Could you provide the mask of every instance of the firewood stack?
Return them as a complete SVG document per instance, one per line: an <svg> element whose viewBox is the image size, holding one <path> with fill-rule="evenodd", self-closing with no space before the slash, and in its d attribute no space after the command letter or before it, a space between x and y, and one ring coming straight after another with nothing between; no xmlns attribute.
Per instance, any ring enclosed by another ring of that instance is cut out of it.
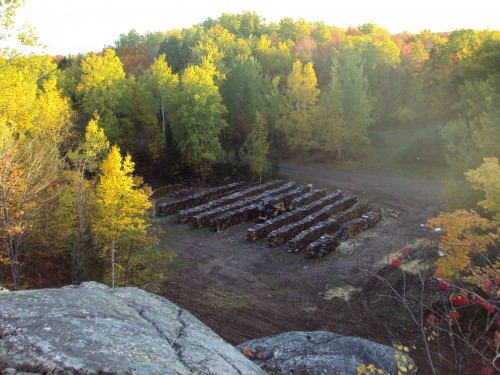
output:
<svg viewBox="0 0 500 375"><path fill-rule="evenodd" d="M169 195L176 192L181 190L185 187L181 184L174 184L172 185L167 185L159 188L153 191L153 193L150 198L157 198Z"/></svg>
<svg viewBox="0 0 500 375"><path fill-rule="evenodd" d="M221 215L210 220L210 230L214 232L218 232L239 224L258 218L259 214L259 202L250 204L233 211L227 211ZM271 204L277 204L281 202L287 207L293 199L300 195L310 191L312 187L311 185L303 185L294 190L273 196L270 195L264 198L269 200Z"/></svg>
<svg viewBox="0 0 500 375"><path fill-rule="evenodd" d="M208 224L210 220L216 217L221 215L226 212L233 211L245 206L250 205L254 203L259 203L263 199L274 194L279 194L291 190L296 186L294 182L290 182L280 186L276 188L257 195L252 196L232 204L226 205L211 209L193 216L191 222L193 226L199 228Z"/></svg>
<svg viewBox="0 0 500 375"><path fill-rule="evenodd" d="M245 184L242 182L238 182L213 188L203 192L197 193L179 200L171 202L161 202L157 203L156 208L156 212L157 216L164 216L172 214L182 209L192 207L208 202L209 200L217 198L229 192L237 189L243 186Z"/></svg>
<svg viewBox="0 0 500 375"><path fill-rule="evenodd" d="M305 251L306 253L306 257L310 259L315 258L320 258L334 251L338 246L340 242L336 236L332 234L322 236L317 240L311 243L307 246Z"/></svg>
<svg viewBox="0 0 500 375"><path fill-rule="evenodd" d="M279 246L292 238L302 231L307 229L316 224L327 219L334 214L347 209L354 205L358 198L354 196L349 196L340 200L333 204L329 205L297 222L285 226L271 232L267 237L267 244L272 247Z"/></svg>
<svg viewBox="0 0 500 375"><path fill-rule="evenodd" d="M380 209L377 209L350 221L343 225L339 231L338 235L337 235L340 240L344 241L353 237L365 230L372 227L382 219L382 213Z"/></svg>
<svg viewBox="0 0 500 375"><path fill-rule="evenodd" d="M273 204L283 203L288 211L276 217L255 225L247 230L246 239L251 242L266 236L267 245L273 247L285 244L288 252L298 252L305 249L307 258L320 258L335 250L340 242L351 238L374 225L381 220L383 212L379 209L368 212L370 205L367 201L357 202L356 196L344 196L340 190L328 195L325 189L315 189L309 184L298 187L292 182L285 183L279 179L271 182L250 184L235 183L215 188L167 203L158 203L156 207L158 216L164 216L178 212L177 219L180 223L191 222L193 226L200 227L208 225L211 231L218 232L239 224L256 219L260 213L260 206L264 199ZM174 185L157 190L156 194L161 195L177 190L180 186Z"/></svg>
<svg viewBox="0 0 500 375"><path fill-rule="evenodd" d="M326 196L326 190L324 189L315 189L307 193L296 198L290 203L290 207L292 208L301 207L317 201L317 200Z"/></svg>
<svg viewBox="0 0 500 375"><path fill-rule="evenodd" d="M340 190L335 193L330 194L303 207L296 208L292 211L284 214L276 218L272 219L248 229L246 237L247 241L254 241L267 235L277 229L286 225L294 223L300 220L324 207L337 201L342 198L343 194ZM291 202L293 206L295 200ZM304 195L311 194L309 193Z"/></svg>
<svg viewBox="0 0 500 375"><path fill-rule="evenodd" d="M276 180L270 182L254 185L241 190L237 190L229 195L221 197L222 198L212 200L204 204L179 211L177 217L177 221L180 223L186 223L192 220L193 216L215 208L237 202L253 195L264 192L280 185L284 182L280 180Z"/></svg>
<svg viewBox="0 0 500 375"><path fill-rule="evenodd" d="M344 211L338 213L324 221L320 222L309 228L299 233L287 242L286 246L287 252L298 252L310 243L315 241L323 235L330 233L334 233L339 229L341 225L359 216L368 211L369 207L369 203L365 201L359 202L350 208Z"/></svg>

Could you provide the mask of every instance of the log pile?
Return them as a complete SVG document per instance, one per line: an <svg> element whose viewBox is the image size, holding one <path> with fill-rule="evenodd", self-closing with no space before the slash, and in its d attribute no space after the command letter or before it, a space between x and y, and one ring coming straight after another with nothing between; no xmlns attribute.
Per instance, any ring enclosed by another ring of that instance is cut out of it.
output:
<svg viewBox="0 0 500 375"><path fill-rule="evenodd" d="M238 182L213 188L206 191L197 193L176 201L170 202L161 202L157 203L156 208L156 212L157 216L164 216L172 214L182 209L196 206L207 202L212 199L217 198L229 192L237 189L243 186L245 184L242 182Z"/></svg>
<svg viewBox="0 0 500 375"><path fill-rule="evenodd" d="M249 197L238 202L222 206L205 211L193 216L191 220L192 225L199 228L208 224L213 218L221 215L226 212L236 210L242 207L250 205L254 203L259 203L263 199L271 195L283 193L287 191L291 190L296 186L294 182L289 182L278 187L260 194Z"/></svg>
<svg viewBox="0 0 500 375"><path fill-rule="evenodd" d="M381 210L377 209L366 214L358 218L352 220L343 225L339 231L338 235L339 239L344 241L353 237L365 230L372 227L381 220L382 214Z"/></svg>
<svg viewBox="0 0 500 375"><path fill-rule="evenodd" d="M297 222L289 224L271 232L267 237L267 244L272 247L279 246L292 238L302 231L303 231L339 212L346 210L355 204L358 199L354 196L349 196L340 200L333 204L326 206L317 212Z"/></svg>
<svg viewBox="0 0 500 375"><path fill-rule="evenodd" d="M326 196L326 190L324 189L316 189L311 191L292 200L291 204L290 202L290 207L294 208L304 206L314 202L323 197Z"/></svg>
<svg viewBox="0 0 500 375"><path fill-rule="evenodd" d="M186 223L192 220L193 216L200 214L206 211L240 201L246 198L266 191L280 185L284 182L280 180L277 180L269 182L255 185L239 190L231 194L208 202L200 205L179 211L177 217L177 221L180 223Z"/></svg>
<svg viewBox="0 0 500 375"><path fill-rule="evenodd" d="M333 252L337 248L340 243L336 235L324 235L317 240L309 244L306 248L306 257L311 259L314 258L320 258L329 253Z"/></svg>
<svg viewBox="0 0 500 375"><path fill-rule="evenodd" d="M159 188L153 191L151 198L158 198L164 196L169 195L183 189L185 187L181 184L174 184L172 185L167 185Z"/></svg>
<svg viewBox="0 0 500 375"><path fill-rule="evenodd" d="M227 211L221 215L210 220L209 226L211 231L218 232L239 224L258 218L259 214L259 202L256 202L233 211ZM303 185L291 191L275 196L269 196L265 198L270 200L270 204L277 204L281 202L287 207L293 199L300 195L310 191L312 187L311 185Z"/></svg>
<svg viewBox="0 0 500 375"><path fill-rule="evenodd" d="M369 203L365 201L362 202L359 202L345 211L340 212L324 221L320 222L301 232L287 242L286 246L287 252L298 252L310 243L315 241L322 236L329 233L334 233L339 229L341 225L355 218L359 217L369 210Z"/></svg>
<svg viewBox="0 0 500 375"><path fill-rule="evenodd" d="M337 201L342 198L343 194L340 190L335 193L328 195L318 200L303 207L297 208L278 217L257 225L247 230L246 240L250 241L254 241L267 235L279 228L294 223L319 210L324 207ZM304 195L307 195L313 192L311 192Z"/></svg>

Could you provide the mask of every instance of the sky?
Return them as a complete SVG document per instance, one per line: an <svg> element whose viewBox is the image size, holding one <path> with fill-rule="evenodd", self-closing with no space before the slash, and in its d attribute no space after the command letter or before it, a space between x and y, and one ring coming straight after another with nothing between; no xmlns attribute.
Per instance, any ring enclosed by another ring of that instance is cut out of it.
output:
<svg viewBox="0 0 500 375"><path fill-rule="evenodd" d="M18 11L19 21L26 21L36 28L41 42L47 46L44 52L53 55L63 55L98 51L107 46L113 45L121 33L125 34L134 29L141 34L151 31L165 31L177 28L188 28L209 18L217 18L223 13L240 13L244 11L254 11L268 22L278 22L285 17L296 19L303 18L309 22L322 21L328 25L341 27L356 26L373 22L395 34L404 31L416 33L422 30L430 30L434 32L449 31L464 28L500 30L500 3L496 0L477 0L473 1L451 0L341 0L287 0L178 0L174 1L162 0L25 0L25 5Z"/></svg>

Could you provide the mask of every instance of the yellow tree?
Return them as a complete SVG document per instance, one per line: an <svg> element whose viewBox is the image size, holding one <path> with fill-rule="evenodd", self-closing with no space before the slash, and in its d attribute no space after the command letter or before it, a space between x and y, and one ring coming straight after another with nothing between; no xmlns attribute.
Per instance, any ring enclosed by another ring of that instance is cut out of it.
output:
<svg viewBox="0 0 500 375"><path fill-rule="evenodd" d="M313 125L318 103L319 91L317 87L317 80L312 63L307 63L304 67L300 61L296 61L293 65L292 71L288 77L283 99L281 103L280 112L280 118L277 125L283 131L288 145L293 152L305 152L318 145L313 138Z"/></svg>
<svg viewBox="0 0 500 375"><path fill-rule="evenodd" d="M81 63L82 75L76 89L81 103L81 114L85 116L87 121L98 111L101 119L100 125L103 127L106 135L109 140L114 143L123 144L128 130L130 129L131 125L126 114L131 98L131 91L123 69L123 65L113 49L106 49L102 55L93 53L87 54Z"/></svg>
<svg viewBox="0 0 500 375"><path fill-rule="evenodd" d="M475 170L470 170L466 172L467 180L472 184L474 189L483 191L485 195L485 199L479 202L478 205L482 206L485 210L494 213L494 220L500 223L500 167L498 159L497 157L484 158L484 163L478 168Z"/></svg>
<svg viewBox="0 0 500 375"><path fill-rule="evenodd" d="M85 202L85 177L88 172L95 174L98 170L101 163L109 149L109 143L104 133L103 129L99 127L99 116L96 111L93 118L87 125L84 142L74 151L69 154L69 158L74 165L76 169L78 177L78 186L76 202L76 234L73 252L73 257L74 271L78 273L77 279L79 279L83 272L84 244L84 238L85 228L87 227L84 212L84 208L89 206L89 202Z"/></svg>
<svg viewBox="0 0 500 375"><path fill-rule="evenodd" d="M34 57L19 57L8 60L0 57L0 238L3 242L3 249L10 263L13 283L16 290L20 287L20 268L22 252L28 236L36 234L34 229L44 202L58 194L58 189L53 190L49 195L45 194L57 178L60 168L60 146L65 142L68 131L71 113L68 101L62 97L56 86L56 79L54 74L55 66L48 57L32 56Z"/></svg>
<svg viewBox="0 0 500 375"><path fill-rule="evenodd" d="M106 159L102 162L100 179L96 189L96 217L94 221L94 231L106 241L105 250L111 251L111 284L114 289L115 282L115 251L119 250L116 246L120 238L146 233L148 225L146 218L146 212L152 205L149 199L151 191L140 186L141 181L133 176L134 164L129 155L122 159L120 149L113 145Z"/></svg>
<svg viewBox="0 0 500 375"><path fill-rule="evenodd" d="M472 183L474 189L480 190L485 193L485 199L477 203L486 210L493 213L493 219L489 220L482 217L474 211L458 210L451 213L442 213L436 218L430 219L427 225L431 228L440 228L442 232L440 239L440 246L445 256L441 257L436 263L436 275L448 279L455 276L461 276L468 273L475 275L498 274L500 264L498 260L498 243L500 232L499 220L500 212L500 168L497 158L484 158L484 162L478 169L466 171L467 180ZM476 254L481 254L483 259L487 259L489 254L494 256L497 262L481 262L474 264L474 258Z"/></svg>

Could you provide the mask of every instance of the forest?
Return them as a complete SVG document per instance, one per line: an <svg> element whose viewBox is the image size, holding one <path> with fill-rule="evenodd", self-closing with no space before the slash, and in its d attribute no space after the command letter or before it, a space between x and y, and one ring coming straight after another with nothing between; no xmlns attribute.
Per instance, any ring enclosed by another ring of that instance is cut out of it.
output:
<svg viewBox="0 0 500 375"><path fill-rule="evenodd" d="M374 23L345 28L287 18L272 24L256 13L224 14L189 28L153 32L142 35L132 30L101 51L69 56L50 56L23 52L38 43L31 29L13 29L13 16L20 3L15 1L0 5L0 217L0 282L13 289L59 286L84 280L96 280L119 285L141 285L147 280L159 278L173 254L158 251L158 241L151 224L151 186L188 181L201 185L214 184L227 177L261 180L278 174L280 160L289 159L348 167L352 165L398 166L400 170L436 171L445 184L448 209L474 208L488 215L488 209L475 207L482 194L468 185L464 172L479 167L487 156L491 162L500 156L500 31L463 29L441 33L430 32L392 34ZM12 33L25 46L19 50L9 48L7 42ZM116 266L112 277L109 273L111 255Z"/></svg>

